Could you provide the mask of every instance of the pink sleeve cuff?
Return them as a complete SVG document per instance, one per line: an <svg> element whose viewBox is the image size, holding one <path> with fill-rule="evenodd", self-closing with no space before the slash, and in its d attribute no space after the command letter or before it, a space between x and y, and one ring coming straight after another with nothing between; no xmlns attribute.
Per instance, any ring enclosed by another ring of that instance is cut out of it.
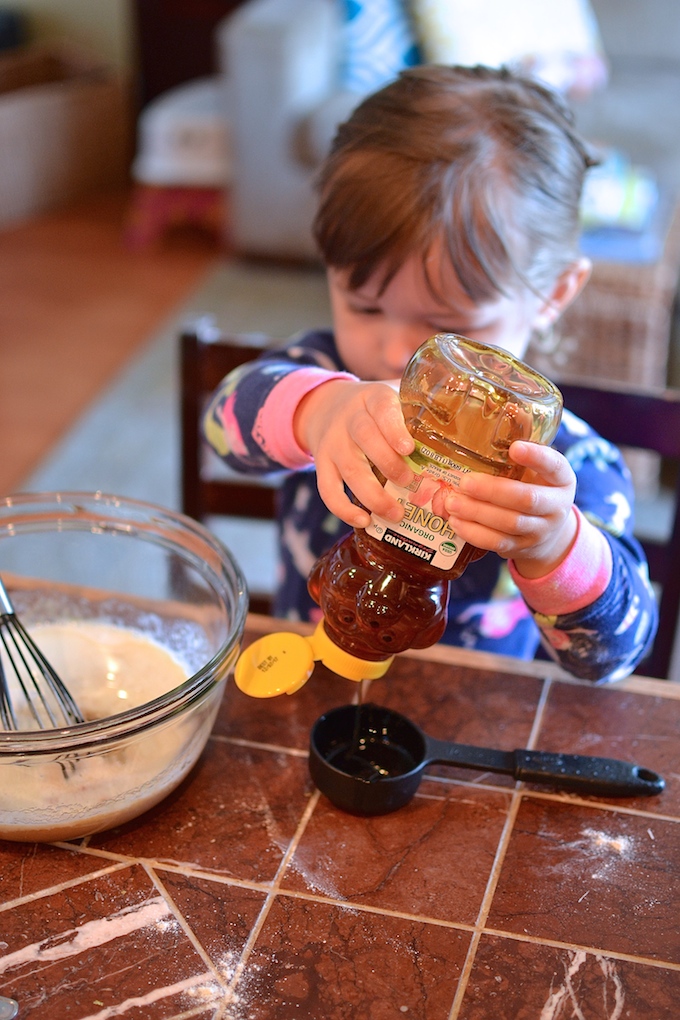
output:
<svg viewBox="0 0 680 1020"><path fill-rule="evenodd" d="M254 439L271 459L292 470L307 467L313 463L312 457L298 445L293 432L293 421L295 410L304 396L323 383L335 379L356 380L357 377L348 373L330 371L314 367L304 367L286 374L271 391L257 416L253 432Z"/></svg>
<svg viewBox="0 0 680 1020"><path fill-rule="evenodd" d="M512 577L529 606L535 611L545 615L563 615L580 610L591 604L604 593L612 574L612 556L610 547L604 534L584 517L578 509L574 506L578 527L577 534L571 549L562 563L550 573L540 578L526 579L518 573L512 560L508 565Z"/></svg>

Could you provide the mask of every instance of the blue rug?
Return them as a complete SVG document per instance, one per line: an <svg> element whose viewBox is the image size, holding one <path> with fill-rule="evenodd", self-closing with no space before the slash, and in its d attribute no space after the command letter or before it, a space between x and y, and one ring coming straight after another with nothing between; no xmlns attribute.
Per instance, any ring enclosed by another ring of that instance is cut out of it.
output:
<svg viewBox="0 0 680 1020"><path fill-rule="evenodd" d="M20 488L24 491L101 491L179 509L180 457L178 359L178 338L184 324L208 314L224 332L263 332L282 339L302 329L328 325L330 317L324 274L319 270L269 267L226 261L213 268L200 286L88 409ZM241 563L250 584L270 584L275 545L272 525L255 522L222 526L215 522L214 529L231 550L254 550L249 561Z"/></svg>

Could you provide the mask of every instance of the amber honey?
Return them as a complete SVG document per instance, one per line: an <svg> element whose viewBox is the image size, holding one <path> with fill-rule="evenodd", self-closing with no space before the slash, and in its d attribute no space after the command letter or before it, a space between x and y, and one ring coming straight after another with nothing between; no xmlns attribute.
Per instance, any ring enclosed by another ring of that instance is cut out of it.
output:
<svg viewBox="0 0 680 1020"><path fill-rule="evenodd" d="M524 470L509 459L509 447L516 439L546 444L553 441L561 420L562 400L559 390L551 382L507 352L452 334L437 334L420 347L406 367L399 391L405 422L417 446L408 460L414 471L414 481L407 487L384 483L404 509L403 519L396 524L374 514L366 531L358 529L343 538L317 562L309 578L309 592L323 610L325 630L334 643L356 657L375 662L410 648L424 648L437 642L445 630L449 582L460 576L469 564L485 552L461 541L448 521L445 498L459 486L461 478L472 470L520 479Z"/></svg>

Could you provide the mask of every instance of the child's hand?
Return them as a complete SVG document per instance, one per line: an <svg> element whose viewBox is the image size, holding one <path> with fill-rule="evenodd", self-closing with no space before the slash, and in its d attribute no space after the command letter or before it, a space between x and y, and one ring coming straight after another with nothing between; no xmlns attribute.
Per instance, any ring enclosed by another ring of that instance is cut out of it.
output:
<svg viewBox="0 0 680 1020"><path fill-rule="evenodd" d="M408 485L414 474L402 458L413 451L414 443L406 428L397 393L389 384L346 380L330 380L307 394L298 406L294 421L294 430L299 445L310 452L315 461L318 489L322 499L331 512L351 526L366 527L370 518L367 512L351 502L344 490L344 482L360 502L371 511L395 521L400 520L403 512L397 501L385 491L372 470L371 463L387 478L400 485Z"/></svg>
<svg viewBox="0 0 680 1020"><path fill-rule="evenodd" d="M446 507L452 525L463 540L481 548L496 552L504 558L513 560L519 573L528 578L542 577L558 566L566 556L576 536L576 520L572 510L576 485L574 472L564 456L551 448L523 441L513 443L510 448L511 460L528 468L521 482L480 473L467 474L461 481L459 492L446 498Z"/></svg>

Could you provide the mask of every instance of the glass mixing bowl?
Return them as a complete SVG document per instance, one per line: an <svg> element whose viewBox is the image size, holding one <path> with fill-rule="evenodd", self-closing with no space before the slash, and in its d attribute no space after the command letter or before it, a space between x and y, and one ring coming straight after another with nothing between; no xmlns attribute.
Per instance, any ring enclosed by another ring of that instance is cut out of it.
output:
<svg viewBox="0 0 680 1020"><path fill-rule="evenodd" d="M202 526L178 513L149 504L102 493L27 493L0 500L0 572L19 620L32 635L58 632L67 652L76 632L99 651L98 634L113 634L127 648L128 638L154 653L143 668L125 678L125 655L118 661L115 646L104 667L84 665L79 645L74 647L80 674L72 691L87 721L57 728L0 730L0 839L48 841L78 837L121 824L152 807L177 786L192 768L206 744L225 686L238 657L248 606L244 576L230 552ZM88 703L103 706L111 710L88 722ZM62 679L69 684L67 656Z"/></svg>

